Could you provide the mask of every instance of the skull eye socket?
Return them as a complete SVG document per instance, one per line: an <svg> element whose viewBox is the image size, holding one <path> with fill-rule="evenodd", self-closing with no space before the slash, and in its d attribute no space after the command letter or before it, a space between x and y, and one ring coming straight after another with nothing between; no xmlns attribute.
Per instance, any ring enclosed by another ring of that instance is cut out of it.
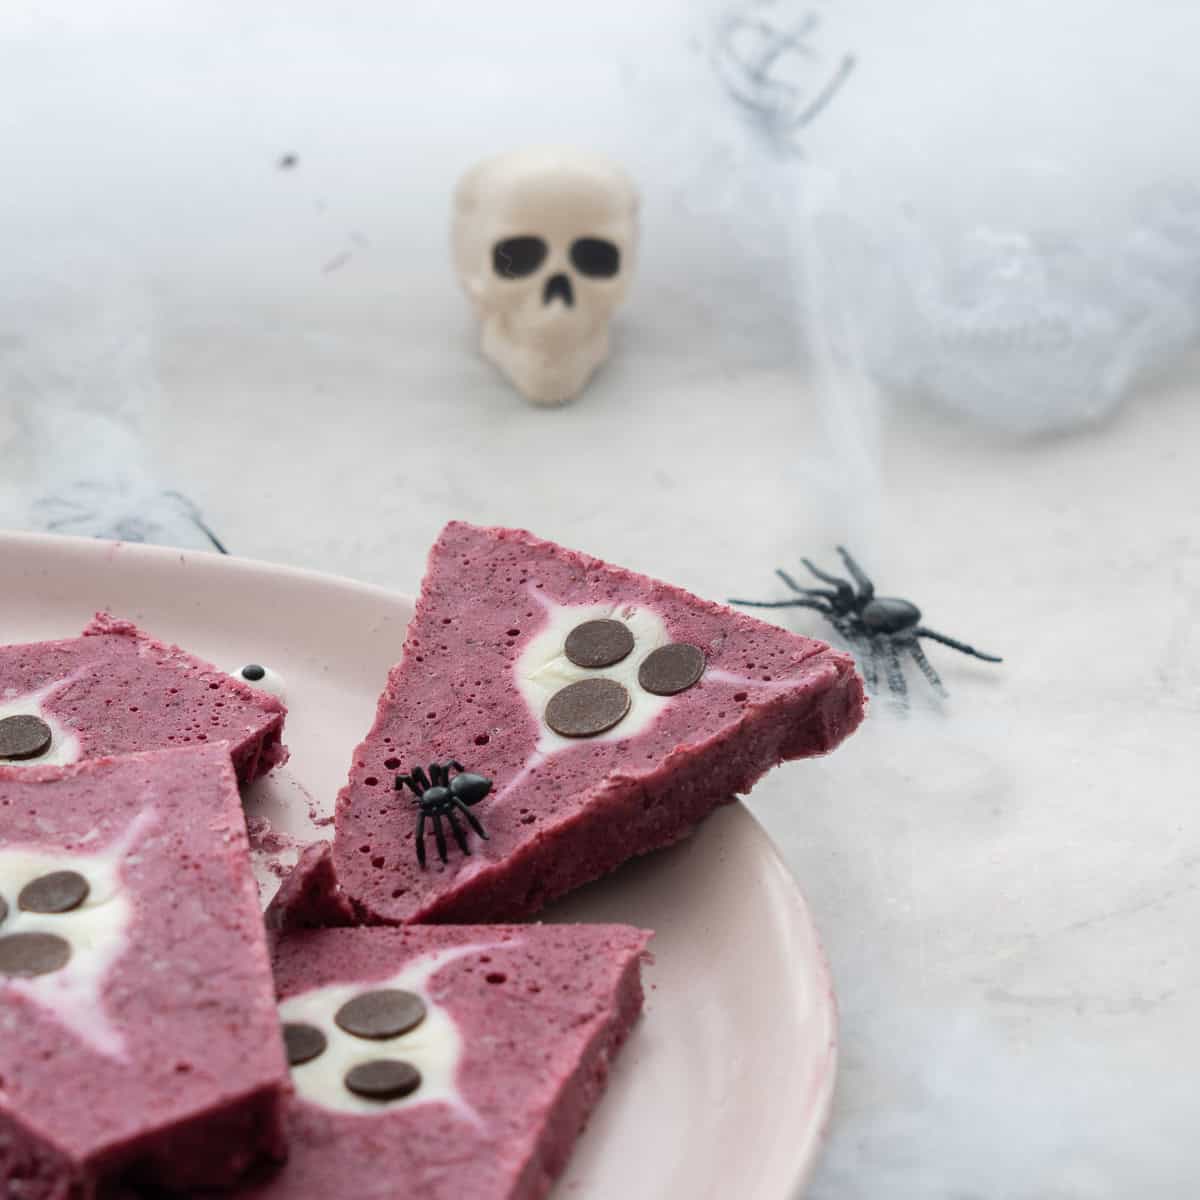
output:
<svg viewBox="0 0 1200 1200"><path fill-rule="evenodd" d="M534 236L517 236L500 241L493 247L493 267L496 274L503 278L521 278L534 273L543 263L548 252L548 247L542 239Z"/></svg>
<svg viewBox="0 0 1200 1200"><path fill-rule="evenodd" d="M604 239L586 237L575 240L570 249L570 258L572 263L583 275L595 278L609 278L618 274L620 262L620 252L616 245Z"/></svg>

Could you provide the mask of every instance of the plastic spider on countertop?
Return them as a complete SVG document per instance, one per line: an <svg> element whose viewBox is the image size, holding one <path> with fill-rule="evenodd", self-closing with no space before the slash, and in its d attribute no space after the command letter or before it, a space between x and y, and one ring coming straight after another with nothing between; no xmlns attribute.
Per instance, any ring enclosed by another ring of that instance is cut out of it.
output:
<svg viewBox="0 0 1200 1200"><path fill-rule="evenodd" d="M892 695L905 702L908 691L900 654L909 653L933 689L943 698L948 694L942 680L920 646L919 639L926 638L983 661L998 663L1003 660L922 625L920 609L905 598L876 597L874 584L844 547L837 548L852 582L823 571L807 558L800 560L814 576L831 587L805 588L782 568L775 572L796 595L793 599L777 601L730 600L732 604L764 608L809 607L823 614L857 655L869 690L877 691L881 663Z"/></svg>

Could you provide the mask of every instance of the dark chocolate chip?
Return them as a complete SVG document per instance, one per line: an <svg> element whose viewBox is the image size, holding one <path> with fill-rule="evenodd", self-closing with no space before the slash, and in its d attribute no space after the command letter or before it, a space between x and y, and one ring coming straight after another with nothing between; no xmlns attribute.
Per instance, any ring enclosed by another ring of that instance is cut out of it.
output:
<svg viewBox="0 0 1200 1200"><path fill-rule="evenodd" d="M243 667L240 673L245 680L253 682L257 682L265 678L266 672L265 668L259 664L251 663Z"/></svg>
<svg viewBox="0 0 1200 1200"><path fill-rule="evenodd" d="M75 871L63 870L43 875L28 883L21 891L18 897L18 905L23 911L52 914L65 913L77 908L87 899L90 889L87 879Z"/></svg>
<svg viewBox="0 0 1200 1200"><path fill-rule="evenodd" d="M302 1064L317 1058L327 1048L327 1038L319 1028L308 1024L295 1022L283 1024L283 1035L286 1053L289 1065L294 1066Z"/></svg>
<svg viewBox="0 0 1200 1200"><path fill-rule="evenodd" d="M552 696L545 710L546 723L556 732L565 737L589 737L602 733L618 724L629 710L631 703L629 692L620 682L604 677L593 677L565 686Z"/></svg>
<svg viewBox="0 0 1200 1200"><path fill-rule="evenodd" d="M572 663L585 668L601 668L613 665L627 657L634 648L634 638L630 629L624 623L610 619L597 619L582 623L574 628L566 638L565 649L566 656Z"/></svg>
<svg viewBox="0 0 1200 1200"><path fill-rule="evenodd" d="M342 1005L335 1016L335 1023L347 1033L362 1038L380 1040L399 1036L418 1026L424 1019L426 1012L425 1003L414 993L399 989L382 989L362 994Z"/></svg>
<svg viewBox="0 0 1200 1200"><path fill-rule="evenodd" d="M343 1082L350 1092L367 1099L385 1101L402 1098L416 1091L422 1081L419 1069L404 1060L378 1059L357 1065L347 1072Z"/></svg>
<svg viewBox="0 0 1200 1200"><path fill-rule="evenodd" d="M52 740L52 732L48 724L40 718L31 714L19 714L0 719L0 760L19 761L39 757L49 750Z"/></svg>
<svg viewBox="0 0 1200 1200"><path fill-rule="evenodd" d="M58 935L38 932L25 932L0 937L0 976L23 977L34 977L53 972L62 968L69 962L71 955L71 945Z"/></svg>
<svg viewBox="0 0 1200 1200"><path fill-rule="evenodd" d="M639 670L639 683L644 690L653 694L667 696L681 692L694 685L702 677L706 664L705 654L698 647L685 643L672 643L652 651L641 664Z"/></svg>
<svg viewBox="0 0 1200 1200"><path fill-rule="evenodd" d="M8 914L8 905L3 896L0 896L0 924L3 924Z"/></svg>

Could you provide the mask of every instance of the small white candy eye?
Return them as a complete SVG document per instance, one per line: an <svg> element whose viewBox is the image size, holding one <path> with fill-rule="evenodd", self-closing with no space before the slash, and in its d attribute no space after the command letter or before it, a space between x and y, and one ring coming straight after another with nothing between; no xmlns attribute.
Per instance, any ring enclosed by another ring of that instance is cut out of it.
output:
<svg viewBox="0 0 1200 1200"><path fill-rule="evenodd" d="M283 700L285 689L283 680L280 675L269 668L257 663L249 663L232 673L234 677L256 688Z"/></svg>

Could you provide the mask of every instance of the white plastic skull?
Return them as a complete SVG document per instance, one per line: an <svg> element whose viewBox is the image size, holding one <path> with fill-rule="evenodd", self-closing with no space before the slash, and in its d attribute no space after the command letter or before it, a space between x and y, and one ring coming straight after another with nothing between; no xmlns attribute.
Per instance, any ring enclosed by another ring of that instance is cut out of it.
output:
<svg viewBox="0 0 1200 1200"><path fill-rule="evenodd" d="M482 322L482 351L532 403L557 405L577 395L609 353L609 325L613 312L626 294L637 248L637 193L623 169L598 155L565 148L535 148L506 153L478 163L463 176L456 188L453 239L456 270Z"/></svg>

